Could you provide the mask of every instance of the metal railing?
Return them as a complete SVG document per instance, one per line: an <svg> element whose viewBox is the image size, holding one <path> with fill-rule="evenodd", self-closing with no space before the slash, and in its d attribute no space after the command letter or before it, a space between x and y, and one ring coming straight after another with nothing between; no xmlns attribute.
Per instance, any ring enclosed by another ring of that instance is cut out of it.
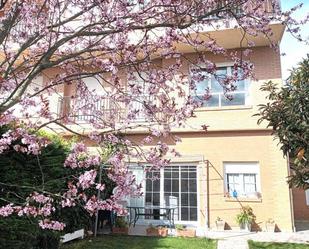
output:
<svg viewBox="0 0 309 249"><path fill-rule="evenodd" d="M69 96L60 97L58 100L58 117L68 117L72 121L78 123L89 123L94 121L115 122L121 122L125 121L130 112L134 114L133 122L144 122L148 120L147 109L144 104L152 100L152 98L148 95L140 95L132 98L132 100L127 104L122 102L118 102L108 96L100 96L97 100L79 99L72 98Z"/></svg>

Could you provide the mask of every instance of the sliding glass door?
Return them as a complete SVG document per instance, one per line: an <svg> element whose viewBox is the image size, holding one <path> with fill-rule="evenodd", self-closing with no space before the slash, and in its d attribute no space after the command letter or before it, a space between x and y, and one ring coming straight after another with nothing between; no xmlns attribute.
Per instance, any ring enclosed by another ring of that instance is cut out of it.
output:
<svg viewBox="0 0 309 249"><path fill-rule="evenodd" d="M197 170L196 166L188 165L173 165L157 171L147 172L144 176L143 183L142 181L144 195L142 196L143 201L139 201L139 203L149 206L153 206L152 215L142 217L149 220L160 220L160 210L155 207L176 206L175 216L174 217L175 221L181 221L196 222L198 218L197 215L198 210L197 203ZM130 206L134 201L130 202ZM138 173L140 177L140 171ZM141 179L138 176L137 179Z"/></svg>

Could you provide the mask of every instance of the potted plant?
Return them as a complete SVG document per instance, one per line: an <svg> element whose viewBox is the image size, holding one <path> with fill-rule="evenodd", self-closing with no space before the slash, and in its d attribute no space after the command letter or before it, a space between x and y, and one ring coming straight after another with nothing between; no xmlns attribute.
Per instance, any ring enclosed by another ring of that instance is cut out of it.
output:
<svg viewBox="0 0 309 249"><path fill-rule="evenodd" d="M225 229L225 221L224 221L219 217L218 216L215 222L216 224L216 229L220 231L226 230Z"/></svg>
<svg viewBox="0 0 309 249"><path fill-rule="evenodd" d="M236 220L239 225L241 230L244 230L251 231L251 226L256 217L255 216L253 213L253 212L252 208L248 206L244 206L242 209L241 213L236 216Z"/></svg>
<svg viewBox="0 0 309 249"><path fill-rule="evenodd" d="M176 227L176 232L177 236L186 237L195 237L196 235L196 230L192 228L188 228L184 225L177 224Z"/></svg>
<svg viewBox="0 0 309 249"><path fill-rule="evenodd" d="M274 232L275 230L275 225L276 227L275 221L271 218L269 218L266 222L266 231L269 232Z"/></svg>
<svg viewBox="0 0 309 249"><path fill-rule="evenodd" d="M125 217L117 217L115 222L115 226L113 226L112 231L115 234L122 234L127 235L128 233L128 225L126 221L125 222Z"/></svg>
<svg viewBox="0 0 309 249"><path fill-rule="evenodd" d="M164 226L156 226L156 227L151 224L150 224L146 230L147 236L151 236L166 237L168 234L168 228Z"/></svg>

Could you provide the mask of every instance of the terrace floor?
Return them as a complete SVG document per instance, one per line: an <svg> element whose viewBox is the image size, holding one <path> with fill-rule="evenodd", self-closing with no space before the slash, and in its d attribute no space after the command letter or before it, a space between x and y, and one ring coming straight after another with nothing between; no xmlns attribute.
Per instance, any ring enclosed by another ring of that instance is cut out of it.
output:
<svg viewBox="0 0 309 249"><path fill-rule="evenodd" d="M245 241L251 240L255 241L264 242L269 242L292 243L296 243L309 244L309 229L302 230L295 232L251 232L232 230L219 231L211 230L206 230L197 232L197 237L205 237L211 239L222 240ZM146 231L147 225L136 225L135 227L131 226L129 229L129 235L138 236L146 236ZM110 229L100 230L99 229L98 234L109 234L111 233ZM175 236L176 234L175 229L169 229L169 236Z"/></svg>

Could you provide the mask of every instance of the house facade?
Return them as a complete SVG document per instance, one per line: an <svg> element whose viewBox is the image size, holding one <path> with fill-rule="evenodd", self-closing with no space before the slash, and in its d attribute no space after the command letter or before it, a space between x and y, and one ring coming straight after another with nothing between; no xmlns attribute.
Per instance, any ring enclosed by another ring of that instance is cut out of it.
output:
<svg viewBox="0 0 309 249"><path fill-rule="evenodd" d="M238 82L238 88L233 94L233 99L229 100L225 98L222 88L214 78L204 82L200 89L210 88L212 97L203 103L202 107L195 111L196 117L189 120L187 126L180 128L176 128L171 132L181 138L182 142L177 142L167 138L165 142L172 148L176 149L182 156L176 158L171 156L171 164L166 168L153 172L145 172L132 161L131 169L142 184L144 193L142 197L128 199L128 206L142 206L147 205L156 206L173 205L177 206L174 217L176 224L184 224L197 227L201 231L209 229L215 229L215 222L218 217L226 222L226 229L237 229L236 216L244 206L250 206L256 216L256 220L253 229L258 230L265 230L265 221L273 218L279 231L294 231L295 220L309 220L309 197L306 203L306 193L301 190L290 190L286 180L289 174L288 160L284 157L277 142L271 134L271 129L264 124L257 125L258 117L252 116L258 112L258 105L266 102L265 95L259 90L263 83L270 80L282 84L280 53L271 48L268 38L262 37L254 37L255 46L248 58L253 62L256 80L245 80ZM239 47L240 30L226 27L226 29L209 31L219 44L229 50L240 53L243 49ZM66 85L59 88L58 94L50 96L51 108L61 115L72 103L67 102L66 98L74 93L74 85ZM209 60L215 62L218 72L227 75L232 73L232 62L223 56L208 53ZM91 109L89 114L76 114L76 125L71 126L86 133L91 114ZM154 208L152 215L142 217L138 222L144 224L156 224L162 221L161 210ZM139 143L148 132L142 129L136 129L124 133L129 139ZM189 61L197 61L197 55L192 48L179 45L178 49L185 54ZM279 24L272 24L272 28L276 42L280 43L285 28ZM84 80L89 87L100 93L100 89L97 85L97 80L90 78ZM52 78L57 73L56 69L47 71L40 80L44 83ZM182 66L182 72L189 78L193 66L188 62ZM162 67L166 67L173 63L173 59L158 59L156 63ZM106 103L96 103L94 109L105 108L106 114L113 109ZM208 125L208 132L199 129L204 124ZM198 98L201 93L198 88L194 95ZM68 135L65 131L59 129L59 134ZM125 72L120 71L124 79L126 79Z"/></svg>

